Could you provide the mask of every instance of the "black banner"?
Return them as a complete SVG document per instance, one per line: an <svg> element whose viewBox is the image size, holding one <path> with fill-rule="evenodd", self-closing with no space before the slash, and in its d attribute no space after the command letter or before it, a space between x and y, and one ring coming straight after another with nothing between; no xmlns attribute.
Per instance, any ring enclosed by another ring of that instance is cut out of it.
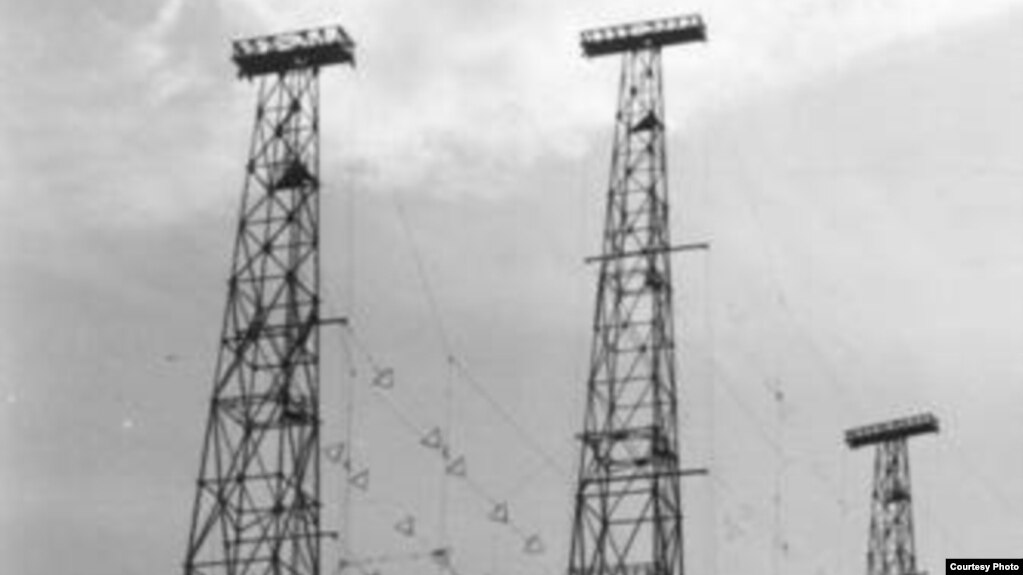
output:
<svg viewBox="0 0 1023 575"><path fill-rule="evenodd" d="M946 575L967 575L973 573L1010 573L1014 572L1023 575L1023 559L1018 558L1012 559L993 559L972 558L968 559L946 559Z"/></svg>

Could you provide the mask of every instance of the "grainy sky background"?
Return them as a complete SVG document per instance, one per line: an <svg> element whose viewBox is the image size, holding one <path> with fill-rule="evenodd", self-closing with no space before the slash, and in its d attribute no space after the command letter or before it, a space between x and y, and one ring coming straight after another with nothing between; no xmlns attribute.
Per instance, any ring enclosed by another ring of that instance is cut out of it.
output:
<svg viewBox="0 0 1023 575"><path fill-rule="evenodd" d="M370 496L351 493L351 544L359 554L398 556L450 543L462 574L562 573L565 565L572 483L595 277L580 262L597 248L617 76L616 61L580 59L576 33L587 26L700 10L709 23L710 44L670 50L665 59L675 239L713 241L711 254L681 256L677 269L687 465L711 467L712 476L687 484L689 572L697 575L761 572L850 575L863 572L871 456L844 450L840 433L850 426L931 408L942 418L942 434L912 442L921 566L938 571L945 556L1018 556L1023 535L1023 417L1023 193L1023 3L1006 1L898 0L721 0L717 2L386 0L347 2L244 0L112 0L0 4L0 214L0 571L29 575L174 573L183 559L255 88L235 80L228 56L231 38L339 21L359 42L359 67L325 72L323 86L324 257L331 310L351 317L362 345L397 373L397 387L384 399L370 389L364 361L352 380L341 336L325 333L326 440L343 438L345 405L356 385L355 455L372 473ZM424 429L449 422L473 484L449 479L444 498L439 462L395 416L392 403ZM326 524L340 527L343 476L328 465ZM509 502L516 530L489 522L483 493ZM421 572L430 562L410 559L379 564L383 575ZM391 527L408 513L416 517L417 539L406 538ZM447 366L448 352L468 367L476 387ZM524 554L524 540L536 533L544 552ZM328 573L340 552L330 544ZM502 404L499 414L476 389Z"/></svg>

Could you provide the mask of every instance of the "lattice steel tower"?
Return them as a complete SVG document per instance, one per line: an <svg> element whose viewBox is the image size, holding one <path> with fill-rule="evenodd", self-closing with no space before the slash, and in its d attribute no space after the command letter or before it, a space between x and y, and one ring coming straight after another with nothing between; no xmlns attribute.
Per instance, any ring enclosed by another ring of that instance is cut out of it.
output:
<svg viewBox="0 0 1023 575"><path fill-rule="evenodd" d="M600 265L585 415L569 565L569 575L681 575L683 564L675 357L670 251L705 245L673 246L670 242L661 64L661 49L666 46L705 40L705 26L698 15L586 31L582 35L582 47L586 57L623 54L602 255L587 260Z"/></svg>
<svg viewBox="0 0 1023 575"><path fill-rule="evenodd" d="M916 575L923 572L917 570L910 481L908 438L915 435L938 432L938 421L932 413L915 416L847 430L845 437L847 445L853 449L869 445L876 445L873 486L871 501L871 518L867 559L867 575Z"/></svg>
<svg viewBox="0 0 1023 575"><path fill-rule="evenodd" d="M319 215L319 70L325 66L354 62L354 43L341 27L331 27L233 42L233 58L241 78L258 80L258 97L220 342L184 569L186 575L319 574L321 567L320 475L319 334L320 318Z"/></svg>

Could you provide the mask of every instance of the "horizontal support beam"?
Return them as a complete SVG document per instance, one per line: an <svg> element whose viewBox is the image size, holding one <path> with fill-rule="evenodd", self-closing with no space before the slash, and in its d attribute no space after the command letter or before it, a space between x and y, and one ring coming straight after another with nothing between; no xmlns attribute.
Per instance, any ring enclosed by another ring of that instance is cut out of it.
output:
<svg viewBox="0 0 1023 575"><path fill-rule="evenodd" d="M233 41L232 59L238 67L239 76L245 78L269 74L283 74L290 71L323 67L328 65L349 63L354 65L354 56L355 44L341 26L334 26L298 31L270 36L262 36Z"/></svg>
<svg viewBox="0 0 1023 575"><path fill-rule="evenodd" d="M241 545L248 545L270 541L278 542L283 541L289 541L306 539L307 540L313 540L323 538L337 539L339 535L337 531L321 531L317 532L297 533L286 534L278 536L272 535L268 535L256 537L239 538L227 541L227 544L236 546Z"/></svg>
<svg viewBox="0 0 1023 575"><path fill-rule="evenodd" d="M666 253L686 251L709 250L711 245L707 242L701 242L697 243L683 244L661 248L652 248L614 254L606 254L598 256L593 256L585 258L584 262L588 264L601 262L610 260L653 255L661 253Z"/></svg>
<svg viewBox="0 0 1023 575"><path fill-rule="evenodd" d="M594 478L584 478L579 482L583 485L589 485L603 483L607 484L620 482L652 480L660 478L677 477L702 476L709 475L708 468L694 468L692 469L682 469L650 473Z"/></svg>
<svg viewBox="0 0 1023 575"><path fill-rule="evenodd" d="M706 28L701 16L696 14L606 27L584 31L581 36L581 46L586 57L594 57L646 49L652 49L670 45L702 41L706 41Z"/></svg>
<svg viewBox="0 0 1023 575"><path fill-rule="evenodd" d="M939 429L939 421L931 412L908 417L859 427L848 430L845 434L845 440L848 446L852 449L874 444L903 439L911 436L929 433L937 433Z"/></svg>

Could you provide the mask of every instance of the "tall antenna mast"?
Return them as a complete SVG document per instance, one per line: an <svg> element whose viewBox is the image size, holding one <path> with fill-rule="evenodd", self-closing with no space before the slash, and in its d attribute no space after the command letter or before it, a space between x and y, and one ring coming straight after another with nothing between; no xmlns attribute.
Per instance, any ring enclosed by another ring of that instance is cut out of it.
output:
<svg viewBox="0 0 1023 575"><path fill-rule="evenodd" d="M320 575L321 567L320 436L319 325L327 321L320 317L319 206L319 70L327 65L354 64L354 43L340 26L235 41L232 54L240 78L259 80L256 113L243 191L219 349L184 567L185 575Z"/></svg>
<svg viewBox="0 0 1023 575"><path fill-rule="evenodd" d="M845 437L847 445L852 449L876 444L873 486L871 500L871 517L867 561L867 575L918 575L912 508L908 444L907 439L912 436L939 432L938 418L928 413L847 430Z"/></svg>
<svg viewBox="0 0 1023 575"><path fill-rule="evenodd" d="M674 246L670 243L661 54L663 47L706 40L703 19L695 15L590 30L582 34L582 50L587 57L623 54L611 171L601 255L587 260L600 266L590 364L568 575L681 575L683 571L682 518L679 461L675 354L670 253L677 250L705 248L706 244Z"/></svg>

